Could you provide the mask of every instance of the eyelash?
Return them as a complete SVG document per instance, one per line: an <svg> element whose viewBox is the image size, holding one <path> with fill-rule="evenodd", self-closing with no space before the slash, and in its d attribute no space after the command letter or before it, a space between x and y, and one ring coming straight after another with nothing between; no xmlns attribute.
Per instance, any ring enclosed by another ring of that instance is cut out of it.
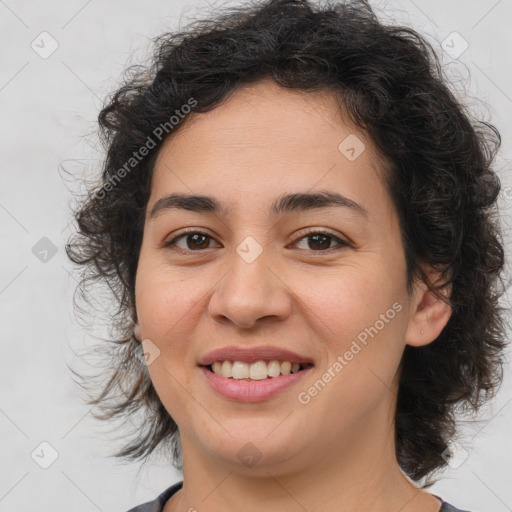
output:
<svg viewBox="0 0 512 512"><path fill-rule="evenodd" d="M318 253L329 253L349 247L353 245L345 241L328 232L320 231L309 231L307 232L302 232L298 238L292 243L296 243L302 239L306 239L315 235L322 235L338 242L339 248L329 248L326 250L306 250L307 252ZM168 242L164 243L163 247L170 250L175 250L184 254L189 254L195 252L200 252L208 249L190 250L186 250L179 248L172 249L172 247L176 241L184 237L195 234L204 235L213 241L213 237L204 232L199 231L192 228L182 233Z"/></svg>

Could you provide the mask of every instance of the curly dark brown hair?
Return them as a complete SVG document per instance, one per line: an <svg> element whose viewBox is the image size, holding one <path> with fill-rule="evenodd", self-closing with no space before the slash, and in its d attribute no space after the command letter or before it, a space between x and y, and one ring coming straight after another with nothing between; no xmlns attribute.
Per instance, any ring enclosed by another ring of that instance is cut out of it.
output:
<svg viewBox="0 0 512 512"><path fill-rule="evenodd" d="M78 290L90 303L89 284L107 283L118 307L111 319L111 339L105 340L109 371L100 371L101 392L96 379L82 378L81 388L88 390L88 403L98 405L97 419L131 418L141 413L132 437L115 456L130 460L145 459L157 448L172 447L173 465L182 468L177 426L162 404L152 384L147 369L136 356L141 349L132 332L136 320L135 280L154 163L164 140L185 127L188 118L171 127L169 120L181 112L204 113L216 107L240 86L268 78L285 88L335 94L354 122L372 138L387 169L386 186L399 214L409 293L415 279L422 279L433 293L451 305L453 315L435 342L418 348L406 346L402 360L395 419L396 457L403 471L412 479L420 480L446 465L446 450L456 432L456 414L461 411L474 412L497 391L503 376L503 353L506 342L504 313L497 303L505 287L501 274L505 263L502 237L496 205L501 183L492 166L501 141L498 130L487 122L476 120L450 89L438 57L427 40L409 27L383 24L366 1L327 4L321 7L304 0L268 0L222 11L188 25L185 29L157 37L153 59L147 67L131 66L121 86L109 99L99 115L100 134L106 150L100 185L90 188L73 213L78 226L66 246L68 257L82 269ZM442 283L430 283L421 266L426 264L442 272ZM145 156L125 165L151 139L153 143ZM447 299L440 291L451 284L451 294Z"/></svg>

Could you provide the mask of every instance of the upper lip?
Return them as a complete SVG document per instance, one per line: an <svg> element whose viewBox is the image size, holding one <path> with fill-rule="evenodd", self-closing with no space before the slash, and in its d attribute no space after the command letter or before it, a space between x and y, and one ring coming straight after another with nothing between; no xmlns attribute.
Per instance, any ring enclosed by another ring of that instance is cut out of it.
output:
<svg viewBox="0 0 512 512"><path fill-rule="evenodd" d="M313 361L309 358L283 348L266 345L265 346L251 347L252 348L232 346L216 349L206 354L199 359L198 365L203 366L208 366L212 364L216 361L222 361L226 360L233 361L240 361L249 364L262 360L265 361L276 360L302 364L313 363Z"/></svg>

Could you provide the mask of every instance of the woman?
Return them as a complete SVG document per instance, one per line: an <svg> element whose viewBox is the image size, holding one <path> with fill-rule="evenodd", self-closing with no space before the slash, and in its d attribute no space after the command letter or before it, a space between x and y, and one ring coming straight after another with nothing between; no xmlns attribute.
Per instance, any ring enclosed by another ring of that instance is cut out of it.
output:
<svg viewBox="0 0 512 512"><path fill-rule="evenodd" d="M499 385L505 337L497 287L505 261L500 231L493 209L501 184L491 165L500 140L495 127L472 120L441 79L439 64L429 44L410 28L384 26L365 1L318 7L306 1L276 0L227 11L178 33L163 35L157 42L153 66L128 79L98 116L107 151L101 186L93 190L76 212L79 231L67 248L69 257L84 268L82 285L104 278L119 301L112 371L100 393L89 400L103 408L103 418L145 416L118 456L143 460L158 447L172 447L172 463L183 471L183 480L132 512L217 511L260 510L448 512L458 510L426 490L434 473L447 465L456 432L455 407L478 408Z"/></svg>

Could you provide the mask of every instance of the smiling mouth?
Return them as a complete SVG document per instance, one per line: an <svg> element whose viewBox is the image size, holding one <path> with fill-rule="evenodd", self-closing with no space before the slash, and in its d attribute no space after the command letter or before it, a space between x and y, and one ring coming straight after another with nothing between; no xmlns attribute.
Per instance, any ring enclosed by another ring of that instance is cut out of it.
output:
<svg viewBox="0 0 512 512"><path fill-rule="evenodd" d="M250 365L236 360L233 365L228 361L223 362L218 361L210 365L206 365L200 366L217 375L217 376L233 380L256 381L274 379L284 376L301 372L315 366L311 363L290 363L285 361L281 362L275 360L270 362L268 366L265 361L260 361L255 365Z"/></svg>

